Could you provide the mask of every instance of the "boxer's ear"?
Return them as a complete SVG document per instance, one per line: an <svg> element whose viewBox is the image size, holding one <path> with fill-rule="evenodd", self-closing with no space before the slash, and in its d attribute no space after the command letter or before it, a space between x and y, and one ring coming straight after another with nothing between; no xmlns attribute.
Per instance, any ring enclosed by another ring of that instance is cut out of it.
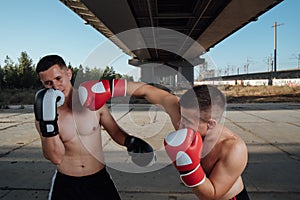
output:
<svg viewBox="0 0 300 200"><path fill-rule="evenodd" d="M215 127L217 123L216 121L217 120L211 119L209 120L208 121L208 125L207 123L208 129L211 129Z"/></svg>
<svg viewBox="0 0 300 200"><path fill-rule="evenodd" d="M69 68L67 68L67 75L70 81L72 78L72 70Z"/></svg>

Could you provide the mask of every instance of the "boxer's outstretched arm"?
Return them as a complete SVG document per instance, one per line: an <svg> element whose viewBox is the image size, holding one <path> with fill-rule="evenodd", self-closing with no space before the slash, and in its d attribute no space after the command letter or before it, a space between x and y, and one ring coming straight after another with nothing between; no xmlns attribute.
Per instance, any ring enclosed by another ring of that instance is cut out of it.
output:
<svg viewBox="0 0 300 200"><path fill-rule="evenodd" d="M143 97L144 98L149 102L158 106L162 107L169 115L176 130L178 127L180 119L180 109L178 100L179 100L177 96L172 94L168 92L153 86L142 82L128 82L127 85L126 95L129 96Z"/></svg>

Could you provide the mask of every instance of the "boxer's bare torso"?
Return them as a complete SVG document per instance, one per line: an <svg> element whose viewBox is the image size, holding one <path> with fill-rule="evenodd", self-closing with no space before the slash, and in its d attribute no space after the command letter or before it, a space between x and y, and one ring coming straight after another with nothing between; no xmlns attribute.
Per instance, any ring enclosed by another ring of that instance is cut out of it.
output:
<svg viewBox="0 0 300 200"><path fill-rule="evenodd" d="M101 135L101 127L100 122L102 114L101 113L108 110L106 106L105 106L97 111L91 111L85 108L80 105L76 94L74 99L73 97L73 106L70 99L71 98L66 98L66 102L62 106L58 108L58 119L59 135L52 138L41 138L42 140L43 150L45 157L55 164L60 172L67 175L79 177L93 174L101 170L105 166L104 162ZM56 140L57 147L53 148L49 144L49 140ZM59 161L55 161L58 159L54 159L56 155L57 155ZM36 122L37 127L38 129L38 122Z"/></svg>
<svg viewBox="0 0 300 200"><path fill-rule="evenodd" d="M92 112L86 109L81 110L72 112L70 109L66 109L63 107L58 109L59 118L58 119L58 124L60 128L60 137L65 147L65 154L63 158L61 163L57 166L59 171L64 174L74 176L84 176L96 173L104 167L103 153L102 149L101 134L101 127L99 123L100 119L100 110L96 112Z"/></svg>
<svg viewBox="0 0 300 200"><path fill-rule="evenodd" d="M239 162L241 162L240 166L241 165L245 165L243 157L239 159L235 158L236 154L233 158L230 158L231 154L238 148L245 152L240 154L247 157L246 152L246 146L242 139L233 133L227 128L222 126L217 130L220 131L217 141L213 147L207 155L201 160L201 164L208 178L212 179L212 181L218 177L215 176L219 175L220 177L221 170L226 170L227 167L231 167L228 162L232 162L234 159L234 165ZM227 200L235 196L241 192L244 188L244 184L241 176L239 176L235 179L237 180L227 179L228 186L225 185L228 189L221 199ZM226 173L222 175L227 176ZM224 180L225 184L226 182L225 178Z"/></svg>

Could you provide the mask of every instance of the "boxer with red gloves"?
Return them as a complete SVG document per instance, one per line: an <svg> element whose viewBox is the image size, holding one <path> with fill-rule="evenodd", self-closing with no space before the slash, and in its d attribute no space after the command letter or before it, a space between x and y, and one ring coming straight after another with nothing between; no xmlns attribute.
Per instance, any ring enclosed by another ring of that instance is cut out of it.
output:
<svg viewBox="0 0 300 200"><path fill-rule="evenodd" d="M201 184L205 181L205 174L200 163L201 154L202 150L202 139L200 134L189 128L185 128L171 133L167 135L164 141L165 149L168 155L172 161L177 170L179 171L181 180L186 186L190 187L194 187Z"/></svg>
<svg viewBox="0 0 300 200"><path fill-rule="evenodd" d="M237 134L230 130L221 123L226 104L224 94L216 87L208 85L199 85L187 90L184 94L180 95L180 98L166 91L141 82L127 82L127 94L137 97L143 97L150 103L161 106L169 116L176 131L171 133L165 137L164 143L166 152L171 159L176 169L179 171L181 180L186 186L190 187L198 199L225 199L247 200L249 199L246 188L243 182L242 175L247 163L247 148L245 143Z"/></svg>

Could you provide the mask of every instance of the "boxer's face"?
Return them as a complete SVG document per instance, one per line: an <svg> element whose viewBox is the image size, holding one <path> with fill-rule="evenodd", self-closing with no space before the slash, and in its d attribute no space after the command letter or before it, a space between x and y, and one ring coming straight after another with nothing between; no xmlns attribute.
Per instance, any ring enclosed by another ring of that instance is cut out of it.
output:
<svg viewBox="0 0 300 200"><path fill-rule="evenodd" d="M179 127L180 129L183 128L191 128L201 134L201 136L205 136L209 130L215 126L215 120L211 119L211 112L209 111L201 111L201 112L197 109L187 108L181 107L181 119Z"/></svg>
<svg viewBox="0 0 300 200"><path fill-rule="evenodd" d="M40 79L43 84L45 88L53 88L59 90L63 92L65 96L68 96L70 92L72 86L70 81L72 77L72 72L71 70L66 68L66 67L61 68L60 66L56 64L49 68L48 70L40 72L39 75Z"/></svg>

